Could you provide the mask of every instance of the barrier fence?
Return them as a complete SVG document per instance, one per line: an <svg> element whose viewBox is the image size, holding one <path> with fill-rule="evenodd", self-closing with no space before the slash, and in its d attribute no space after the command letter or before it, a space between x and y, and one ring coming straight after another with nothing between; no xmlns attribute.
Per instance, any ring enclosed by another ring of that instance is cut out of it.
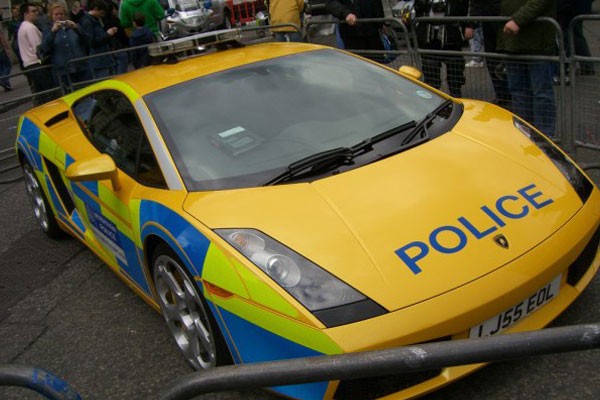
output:
<svg viewBox="0 0 600 400"><path fill-rule="evenodd" d="M557 79L554 86L552 99L542 104L538 102L536 114L543 116L539 128L549 135L567 151L576 157L577 149L584 148L593 151L592 159L597 158L596 152L600 150L600 58L577 55L566 50L574 47L574 31L586 24L597 24L600 19L598 15L577 16L571 23L566 36L569 46L565 49L564 33L556 21L546 17L537 19L552 27L557 38L558 54L551 56L512 55L489 52L473 52L467 47L453 51L432 49L419 43L416 32L419 25L462 24L469 22L476 24L494 23L501 24L509 19L505 17L421 17L414 19L408 28L399 18L359 19L358 24L377 23L385 26L395 48L391 50L381 51L362 49L352 49L357 54L380 61L395 69L403 65L412 65L422 70L426 82L446 92L462 97L494 102L536 124L532 108L535 102L528 102L525 108L499 93L506 84L506 67L518 68L541 62L550 62L555 66ZM0 102L0 129L10 132L15 130L18 115L28 108L39 104L106 77L94 76L93 69L85 81L71 81L71 75L60 75L54 67L50 65L41 67L54 77L56 85L55 89L33 94L22 89L19 96L10 95L10 100ZM336 25L346 23L331 18L323 20L315 17L309 19L303 28L307 42L336 46ZM113 57L116 66L110 71L110 75L123 71L123 60L133 51L147 46L136 47L72 60L66 65L87 67L90 60L100 57ZM13 181L14 167L13 163L0 159L0 183ZM473 57L484 57L486 68L465 68L465 63ZM7 149L12 146L13 135L0 138L0 149ZM598 75L581 74L581 65L587 65L598 71ZM587 169L600 169L600 163L592 161L581 163ZM8 80L27 79L24 72L7 75ZM264 27L242 28L242 32L269 29ZM586 28L585 33L591 35L600 31Z"/></svg>
<svg viewBox="0 0 600 400"><path fill-rule="evenodd" d="M171 383L160 395L160 400L185 400L203 394L252 388L325 381L407 374L453 366L503 361L547 354L596 349L600 348L600 323L552 328L529 332L500 335L477 339L465 339L445 342L429 343L388 349L328 356L322 356L222 367L191 373ZM63 380L41 369L9 365L0 367L0 386L15 386L29 388L53 400L80 399L79 395Z"/></svg>

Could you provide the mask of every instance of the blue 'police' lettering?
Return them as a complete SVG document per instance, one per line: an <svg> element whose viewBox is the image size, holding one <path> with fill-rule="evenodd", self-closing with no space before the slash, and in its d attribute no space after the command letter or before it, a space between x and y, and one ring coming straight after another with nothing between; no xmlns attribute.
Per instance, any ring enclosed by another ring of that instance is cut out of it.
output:
<svg viewBox="0 0 600 400"><path fill-rule="evenodd" d="M482 232L480 231L464 217L461 217L457 220L471 232L475 238L480 239L492 233L497 230L497 226L493 226L487 229Z"/></svg>
<svg viewBox="0 0 600 400"><path fill-rule="evenodd" d="M516 214L510 212L505 208L504 203L509 200L518 201L519 197L511 195L507 195L500 198L496 201L496 208L503 216L514 219L519 219L525 217L529 212L529 207L523 206L520 213Z"/></svg>
<svg viewBox="0 0 600 400"><path fill-rule="evenodd" d="M487 206L482 206L481 209L499 226L497 227L503 227L507 224L499 217Z"/></svg>
<svg viewBox="0 0 600 400"><path fill-rule="evenodd" d="M417 275L422 272L422 268L417 263L423 262L430 252L430 248L442 254L451 254L461 252L469 244L469 235L478 241L508 224L502 217L512 220L521 219L530 214L530 205L538 210L551 204L555 201L548 197L533 183L516 191L520 196L510 194L499 197L495 202L493 209L486 205L479 207L490 220L480 224L486 228L481 230L469 221L467 217L462 216L457 219L459 226L449 225L444 225L434 228L429 235L427 242L418 240L410 242L395 251L396 255L400 258L413 274Z"/></svg>
<svg viewBox="0 0 600 400"><path fill-rule="evenodd" d="M525 200L526 200L537 209L539 209L554 202L552 199L547 199L540 202L535 201L537 197L544 196L542 192L538 190L537 192L533 193L529 193L530 190L536 188L534 184L528 186L517 191L518 193L522 195Z"/></svg>
<svg viewBox="0 0 600 400"><path fill-rule="evenodd" d="M415 241L404 246L395 251L395 252L404 262L411 270L415 275L420 273L423 270L415 263L425 257L429 252L429 247L424 243L419 241ZM419 252L414 257L410 257L407 253L407 250L414 247L418 248Z"/></svg>
<svg viewBox="0 0 600 400"><path fill-rule="evenodd" d="M450 254L455 253L461 250L466 246L467 242L467 238L466 234L456 227L452 226L442 226L432 231L429 237L429 241L433 248L438 251L442 253ZM443 232L450 232L456 235L458 239L458 244L453 247L445 247L440 244L438 238L439 234Z"/></svg>

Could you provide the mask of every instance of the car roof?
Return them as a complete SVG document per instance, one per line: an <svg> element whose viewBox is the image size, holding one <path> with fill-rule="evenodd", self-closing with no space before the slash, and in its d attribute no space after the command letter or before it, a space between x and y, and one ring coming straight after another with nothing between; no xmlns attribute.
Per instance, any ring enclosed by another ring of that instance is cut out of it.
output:
<svg viewBox="0 0 600 400"><path fill-rule="evenodd" d="M274 43L270 42L250 45L238 48L232 48L225 50L219 50L198 56L184 59L172 64L164 64L148 66L114 78L129 85L141 96L183 82L199 77L245 65L269 59L316 50L328 48L324 46L302 43Z"/></svg>

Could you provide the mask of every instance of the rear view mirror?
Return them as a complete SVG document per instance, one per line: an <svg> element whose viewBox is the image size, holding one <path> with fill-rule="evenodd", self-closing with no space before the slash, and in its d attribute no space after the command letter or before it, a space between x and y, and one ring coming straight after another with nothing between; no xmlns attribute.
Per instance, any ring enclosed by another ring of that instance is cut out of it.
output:
<svg viewBox="0 0 600 400"><path fill-rule="evenodd" d="M75 182L86 181L93 181L106 180L110 179L113 187L113 191L118 191L120 187L117 168L112 158L106 154L99 155L101 156L74 162L68 167L65 173L67 179Z"/></svg>

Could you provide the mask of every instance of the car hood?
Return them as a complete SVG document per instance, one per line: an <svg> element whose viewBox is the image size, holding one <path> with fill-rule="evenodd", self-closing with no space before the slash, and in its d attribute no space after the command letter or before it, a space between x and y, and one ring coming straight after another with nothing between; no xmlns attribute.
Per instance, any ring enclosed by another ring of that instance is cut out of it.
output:
<svg viewBox="0 0 600 400"><path fill-rule="evenodd" d="M465 105L465 114L452 131L415 148L372 164L313 182L257 188L190 194L183 207L209 228L253 228L264 232L327 270L391 311L423 301L473 281L505 265L537 245L567 222L582 205L581 200L551 161L528 139L513 127L511 115L493 106L471 101Z"/></svg>

